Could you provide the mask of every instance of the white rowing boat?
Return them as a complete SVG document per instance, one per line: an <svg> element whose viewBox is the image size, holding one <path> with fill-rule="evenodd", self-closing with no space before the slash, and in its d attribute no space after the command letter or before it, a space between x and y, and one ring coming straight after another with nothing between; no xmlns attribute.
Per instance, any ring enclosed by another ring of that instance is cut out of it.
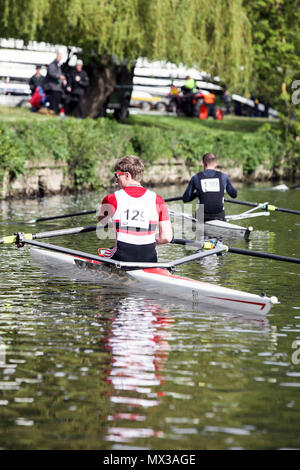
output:
<svg viewBox="0 0 300 470"><path fill-rule="evenodd" d="M204 222L204 235L210 237L219 237L230 238L241 237L248 240L252 231L253 231L253 227L251 226L246 227L234 224L226 220L225 221L219 220L213 220Z"/></svg>
<svg viewBox="0 0 300 470"><path fill-rule="evenodd" d="M36 263L48 267L56 267L56 273L63 269L70 270L80 270L91 277L94 282L97 277L100 282L113 283L119 286L128 286L152 291L161 295L189 302L195 306L204 304L236 313L267 314L273 305L279 302L277 298L253 294L175 275L171 271L178 265L202 258L214 254L219 254L226 250L225 245L217 245L213 250L198 252L180 259L165 263L128 263L116 261L106 258L66 249L55 245L49 245L33 241L25 240L25 242L36 247L31 248L31 256Z"/></svg>
<svg viewBox="0 0 300 470"><path fill-rule="evenodd" d="M239 214L225 216L225 220L215 220L207 221L202 224L194 217L192 215L185 213L178 213L172 210L169 210L170 217L184 219L192 224L196 224L196 229L198 233L198 238L202 236L203 237L230 238L241 237L248 240L253 229L252 225L247 227L232 223L232 221L246 219L261 216L267 216L271 213L267 211L258 213L257 211L260 207L254 207L254 208Z"/></svg>
<svg viewBox="0 0 300 470"><path fill-rule="evenodd" d="M245 227L240 225L234 224L228 221L216 220L207 221L203 224L199 223L196 218L184 213L176 213L172 211L169 211L171 217L175 218L184 219L192 223L196 224L197 238L200 239L205 237L222 238L243 238L246 240L248 240L253 229L252 226ZM185 223L184 231L190 228L190 231L194 232L196 228L188 227ZM176 222L174 225L174 231L176 234ZM181 231L181 225L180 228Z"/></svg>
<svg viewBox="0 0 300 470"><path fill-rule="evenodd" d="M242 237L248 240L253 228L251 227L245 227L225 221L219 220L215 220L207 221L203 224L199 223L197 219L190 215L185 213L177 213L169 209L169 214L174 220L174 231L176 234L176 224L175 219L180 219L179 230L182 230L182 225L181 221L184 220L188 222L184 224L184 231L189 230L194 233L196 226L197 236L198 239L205 237L215 237L219 238L224 237L224 238L233 237ZM190 226L187 224L190 223Z"/></svg>

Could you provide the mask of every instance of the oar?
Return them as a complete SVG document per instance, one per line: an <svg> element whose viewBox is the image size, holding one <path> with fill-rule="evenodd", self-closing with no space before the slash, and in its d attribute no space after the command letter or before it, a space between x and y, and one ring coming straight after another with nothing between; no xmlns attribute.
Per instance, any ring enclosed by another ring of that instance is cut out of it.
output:
<svg viewBox="0 0 300 470"><path fill-rule="evenodd" d="M268 253L242 249L234 248L230 247L232 248L228 248L229 252L238 254L251 256L256 257L271 259L279 261L289 262L293 263L300 264L300 259L298 258L289 257L280 255L276 255Z"/></svg>
<svg viewBox="0 0 300 470"><path fill-rule="evenodd" d="M300 215L300 211L282 208L277 207L273 205L266 203L252 203L252 202L236 200L232 199L224 198L225 203L226 202L254 207L259 207L263 210L270 211L277 211L299 215ZM170 202L180 200L182 200L182 195L181 197L177 197L169 198L165 199L166 202Z"/></svg>
<svg viewBox="0 0 300 470"><path fill-rule="evenodd" d="M89 211L84 211L66 214L59 215L55 216L43 217L32 219L24 223L31 224L36 223L44 221L54 220L59 219L71 217L85 215L89 215L94 214L98 211L96 210L93 210ZM178 197L168 198L164 200L167 202L175 201L179 200L182 200L182 196Z"/></svg>
<svg viewBox="0 0 300 470"><path fill-rule="evenodd" d="M77 216L88 215L94 214L98 211L96 210L93 210L89 211L84 211L66 214L59 215L55 216L43 217L32 219L24 223L31 224L40 222L65 218ZM182 196L178 197L177 197L165 199L166 202L176 201L178 200L182 200Z"/></svg>
<svg viewBox="0 0 300 470"><path fill-rule="evenodd" d="M89 211L85 211L73 213L65 214L54 216L37 218L30 220L27 222L25 223L36 223L38 222L52 220L66 218L75 216L88 215L93 214L97 212L96 210L93 210Z"/></svg>
<svg viewBox="0 0 300 470"><path fill-rule="evenodd" d="M227 247L227 251L233 253L250 256L264 258L293 263L300 264L300 259L296 258L272 254L268 253L242 249L237 248ZM195 240L180 239L174 238L171 243L183 245L189 245L197 247L203 246L203 243Z"/></svg>
<svg viewBox="0 0 300 470"><path fill-rule="evenodd" d="M244 205L252 207L259 207L263 210L270 211L277 211L295 214L300 215L300 211L282 208L277 207L273 205L266 203L254 203L246 201L235 200L226 198L225 197L223 201L231 203Z"/></svg>
<svg viewBox="0 0 300 470"><path fill-rule="evenodd" d="M182 200L182 196L178 197L175 197L163 199L166 201L164 202L170 202L180 200Z"/></svg>
<svg viewBox="0 0 300 470"><path fill-rule="evenodd" d="M70 255L85 260L97 261L108 264L113 265L118 268L132 269L153 268L163 268L173 270L175 266L190 262L214 254L218 254L226 250L226 245L215 245L209 242L204 242L198 245L207 251L198 252L188 256L166 263L155 263L129 262L119 261L104 257L102 257L81 251L73 250L56 245L43 243L31 240L26 238L25 234L19 232L17 235L16 243L18 247L22 247L25 243L34 246L48 250Z"/></svg>
<svg viewBox="0 0 300 470"><path fill-rule="evenodd" d="M32 240L60 236L75 234L94 231L98 228L95 224L91 226L77 227L67 229L63 229L52 231L43 232L30 234L28 233L24 234L25 238ZM15 243L17 239L17 234L0 238L0 244L6 244ZM103 228L102 226L99 227Z"/></svg>
<svg viewBox="0 0 300 470"><path fill-rule="evenodd" d="M230 199L225 198L224 201L233 203L245 205L253 207L261 207L261 209L268 211L278 211L291 213L295 214L300 215L300 211L291 210L277 207L269 204L253 203L246 201L241 201ZM89 211L84 211L54 216L37 218L30 220L26 223L30 224L39 222L59 219L77 216L95 214L98 210L93 210ZM164 201L169 202L182 200L182 196L177 197L167 198Z"/></svg>

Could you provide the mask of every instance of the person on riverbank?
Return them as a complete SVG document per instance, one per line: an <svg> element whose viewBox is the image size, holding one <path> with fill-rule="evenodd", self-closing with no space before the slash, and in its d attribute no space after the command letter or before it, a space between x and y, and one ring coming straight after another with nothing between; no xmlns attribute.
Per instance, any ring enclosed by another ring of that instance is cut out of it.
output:
<svg viewBox="0 0 300 470"><path fill-rule="evenodd" d="M107 225L111 220L115 229L116 241L115 247L111 249L99 249L99 255L109 257L115 260L123 261L146 262L157 262L156 245L168 243L173 239L172 227L167 206L163 198L162 198L154 192L144 188L141 184L144 168L143 162L136 156L130 155L124 157L116 162L115 167L115 178L119 189L103 198L98 214L98 219L103 225Z"/></svg>
<svg viewBox="0 0 300 470"><path fill-rule="evenodd" d="M189 202L198 197L199 201L199 204L204 205L204 221L215 220L225 220L224 201L225 190L233 198L237 198L237 191L232 184L228 175L215 169L218 165L216 157L213 153L208 153L202 156L202 165L204 170L198 173L192 177L183 195L183 202ZM200 222L201 207L197 211L197 218Z"/></svg>
<svg viewBox="0 0 300 470"><path fill-rule="evenodd" d="M41 106L43 106L46 100L46 96L43 89L43 85L45 80L45 78L41 73L41 66L37 65L35 74L29 79L29 84L31 91L31 98L29 102L32 106L30 110L33 112L36 112L40 110Z"/></svg>
<svg viewBox="0 0 300 470"><path fill-rule="evenodd" d="M44 81L45 81L45 77L41 74L41 66L37 65L35 74L29 79L29 87L30 85L31 94L33 95L35 91L38 86L43 87Z"/></svg>
<svg viewBox="0 0 300 470"><path fill-rule="evenodd" d="M66 77L62 73L60 64L62 59L62 52L58 48L55 60L48 65L47 74L45 79L43 88L50 102L50 108L58 115L60 111L60 106L63 92L63 88L66 84Z"/></svg>
<svg viewBox="0 0 300 470"><path fill-rule="evenodd" d="M223 95L224 105L225 103L225 110L226 108L225 114L230 114L231 112L231 108L230 110L231 104L231 96L229 90L226 90Z"/></svg>
<svg viewBox="0 0 300 470"><path fill-rule="evenodd" d="M67 87L66 89L68 93L67 95L66 102L67 114L72 114L76 107L79 119L83 119L82 101L86 90L89 84L89 78L85 70L83 70L83 61L78 59L74 70L72 70L67 80Z"/></svg>
<svg viewBox="0 0 300 470"><path fill-rule="evenodd" d="M184 84L181 89L183 96L186 111L188 116L193 116L194 105L193 102L193 97L197 90L197 86L196 81L189 76L186 76Z"/></svg>

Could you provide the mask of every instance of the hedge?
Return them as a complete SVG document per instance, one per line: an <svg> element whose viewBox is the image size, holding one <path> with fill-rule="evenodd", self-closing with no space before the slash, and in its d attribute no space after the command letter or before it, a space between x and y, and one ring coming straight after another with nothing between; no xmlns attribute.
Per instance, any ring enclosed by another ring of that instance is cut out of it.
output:
<svg viewBox="0 0 300 470"><path fill-rule="evenodd" d="M275 168L284 155L284 147L280 136L273 132L268 123L254 132L227 131L202 125L199 121L195 121L172 118L152 118L133 116L123 125L110 118L102 118L95 120L87 119L80 121L73 118L62 119L58 118L42 119L18 119L11 121L0 118L0 179L7 171L11 180L18 175L26 172L26 161L48 159L67 162L69 173L73 177L75 187L97 189L99 184L97 170L101 162L113 165L116 159L128 154L138 154L147 164L167 159L171 162L175 159L183 159L188 166L198 168L203 154L209 152L215 153L224 169L242 165L244 174L249 175L261 164L270 169Z"/></svg>

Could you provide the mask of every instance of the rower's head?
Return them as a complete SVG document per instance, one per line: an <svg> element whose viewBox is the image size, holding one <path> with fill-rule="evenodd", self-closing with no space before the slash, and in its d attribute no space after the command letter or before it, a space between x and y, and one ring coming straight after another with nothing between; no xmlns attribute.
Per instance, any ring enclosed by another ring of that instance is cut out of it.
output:
<svg viewBox="0 0 300 470"><path fill-rule="evenodd" d="M136 156L132 155L127 155L116 162L114 169L115 169L115 176L116 182L121 189L125 187L133 184L140 183L142 179L144 171L144 165L142 161Z"/></svg>
<svg viewBox="0 0 300 470"><path fill-rule="evenodd" d="M205 169L215 169L217 166L217 160L215 154L211 153L206 153L208 154L204 154L202 158L202 165L204 168Z"/></svg>

